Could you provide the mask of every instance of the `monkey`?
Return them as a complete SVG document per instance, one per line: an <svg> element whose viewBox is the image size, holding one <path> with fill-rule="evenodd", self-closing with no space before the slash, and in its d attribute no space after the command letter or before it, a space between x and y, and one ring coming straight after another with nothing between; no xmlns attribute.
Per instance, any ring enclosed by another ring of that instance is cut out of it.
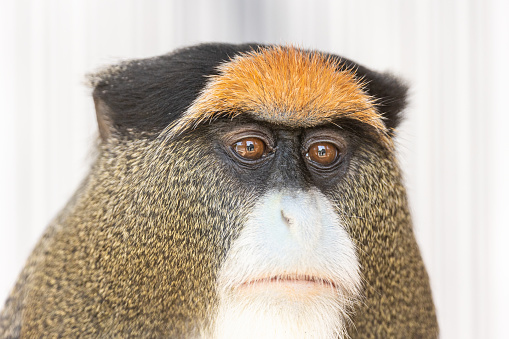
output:
<svg viewBox="0 0 509 339"><path fill-rule="evenodd" d="M338 55L286 45L208 43L182 48L159 57L122 62L89 75L99 131L96 159L73 197L46 230L30 256L0 315L0 338L62 337L131 338L437 338L438 327L429 279L415 239L406 195L393 141L407 103L408 86L393 74L374 71Z"/></svg>

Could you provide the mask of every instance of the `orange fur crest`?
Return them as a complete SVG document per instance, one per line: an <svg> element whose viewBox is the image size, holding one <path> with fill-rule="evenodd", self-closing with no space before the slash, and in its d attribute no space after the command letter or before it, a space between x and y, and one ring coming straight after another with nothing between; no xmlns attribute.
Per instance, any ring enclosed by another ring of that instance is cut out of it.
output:
<svg viewBox="0 0 509 339"><path fill-rule="evenodd" d="M256 51L238 55L218 67L219 74L211 76L209 81L198 97L172 128L171 135L179 134L202 123L222 117L234 118L240 114L247 114L255 119L292 127L310 127L332 122L339 118L350 118L372 126L385 143L390 142L382 117L374 106L374 99L365 92L363 83L357 78L352 70L344 68L336 61L317 52L310 52L291 47L275 47L261 48Z"/></svg>

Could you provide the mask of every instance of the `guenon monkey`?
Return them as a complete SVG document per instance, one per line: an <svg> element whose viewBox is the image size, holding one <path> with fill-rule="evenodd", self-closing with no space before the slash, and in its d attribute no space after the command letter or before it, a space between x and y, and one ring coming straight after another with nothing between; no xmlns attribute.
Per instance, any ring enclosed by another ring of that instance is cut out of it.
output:
<svg viewBox="0 0 509 339"><path fill-rule="evenodd" d="M154 58L124 62L90 76L100 134L100 144L90 173L61 213L47 229L27 263L0 317L1 338L83 337L108 338L437 338L438 329L428 277L414 236L404 188L395 155L393 137L406 103L407 86L390 74L375 72L339 56L289 46L202 44Z"/></svg>

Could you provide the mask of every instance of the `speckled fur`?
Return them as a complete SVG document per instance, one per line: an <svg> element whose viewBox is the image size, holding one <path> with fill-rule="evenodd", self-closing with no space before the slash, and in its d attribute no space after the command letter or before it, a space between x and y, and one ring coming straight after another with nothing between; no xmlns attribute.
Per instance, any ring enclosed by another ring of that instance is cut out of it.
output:
<svg viewBox="0 0 509 339"><path fill-rule="evenodd" d="M145 338L183 338L207 336L209 323L217 305L217 296L214 285L219 267L232 242L241 230L245 218L259 192L246 189L208 147L212 128L205 124L175 140L159 134L126 129L112 134L100 144L96 160L90 173L68 205L48 228L27 263L0 317L0 338L81 337L116 338L136 337ZM438 328L428 278L414 236L400 172L392 149L367 139L356 150L343 180L323 193L333 202L357 248L363 279L362 301L356 306L348 331L351 338L437 338Z"/></svg>
<svg viewBox="0 0 509 339"><path fill-rule="evenodd" d="M439 335L435 312L427 275L413 232L405 191L396 159L391 152L369 144L364 146L352 165L355 170L349 172L344 187L337 187L336 200L339 212L351 227L350 232L356 244L364 278L364 302L359 304L352 319L354 325L348 330L352 338L435 338Z"/></svg>
<svg viewBox="0 0 509 339"><path fill-rule="evenodd" d="M241 194L235 197L212 193L219 187L240 193L241 188L222 174L221 168L210 159L210 154L197 154L193 144L185 139L165 149L166 153L150 152L155 146L153 141L116 140L104 146L88 180L81 189L76 200L52 225L31 257L24 272L5 309L0 322L0 337L16 336L21 325L21 337L50 336L58 333L64 337L82 335L108 337L188 337L189 331L196 331L203 327L207 310L214 302L213 284L220 259L223 255L232 232L239 226L242 215L232 215L228 207L233 203L242 206ZM188 151L194 152L194 157L181 156ZM15 305L22 298L24 306Z"/></svg>
<svg viewBox="0 0 509 339"><path fill-rule="evenodd" d="M206 153L184 159L179 155L193 145L184 139L168 149L166 155L157 159L147 156L146 150L154 148L153 142L143 140L136 142L120 142L104 147L91 175L76 198L48 230L30 259L2 315L0 326L0 337L16 337L21 325L23 337L58 334L68 337L83 335L110 337L186 337L186 333L205 327L207 309L214 306L215 294L213 283L219 263L229 242L239 228L243 216L229 213L229 205L241 206L250 195L222 174L222 169L211 165ZM437 338L436 320L427 277L412 231L404 190L396 163L392 155L372 144L351 166L345 183L326 194L337 204L338 211L349 226L349 231L356 244L364 278L364 297L352 318L354 325L348 330L352 338ZM216 187L223 187L222 194L215 194ZM171 160L180 156L178 165ZM234 196L224 192L237 192Z"/></svg>

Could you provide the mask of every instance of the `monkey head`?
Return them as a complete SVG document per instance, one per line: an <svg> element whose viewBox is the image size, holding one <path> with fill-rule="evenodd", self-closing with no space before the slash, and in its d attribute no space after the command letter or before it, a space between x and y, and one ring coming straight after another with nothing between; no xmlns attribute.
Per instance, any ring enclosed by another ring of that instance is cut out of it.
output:
<svg viewBox="0 0 509 339"><path fill-rule="evenodd" d="M17 333L28 337L45 335L119 337L291 338L436 338L437 324L427 275L413 234L405 192L394 152L393 136L405 104L407 87L390 74L374 72L338 56L290 47L254 45L205 44L187 48L155 58L125 62L91 76L101 140L96 161L75 196L48 229L30 259L0 319L0 333Z"/></svg>

